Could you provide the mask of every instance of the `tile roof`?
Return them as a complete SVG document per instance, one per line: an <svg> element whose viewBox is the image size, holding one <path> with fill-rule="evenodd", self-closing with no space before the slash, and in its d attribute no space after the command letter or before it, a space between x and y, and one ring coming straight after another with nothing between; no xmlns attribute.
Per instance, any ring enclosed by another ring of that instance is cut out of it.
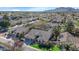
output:
<svg viewBox="0 0 79 59"><path fill-rule="evenodd" d="M48 41L51 35L51 32L47 31L40 30L34 29L32 29L29 33L25 35L26 38L35 39L36 35L40 36L37 38L39 41L43 40L44 41Z"/></svg>

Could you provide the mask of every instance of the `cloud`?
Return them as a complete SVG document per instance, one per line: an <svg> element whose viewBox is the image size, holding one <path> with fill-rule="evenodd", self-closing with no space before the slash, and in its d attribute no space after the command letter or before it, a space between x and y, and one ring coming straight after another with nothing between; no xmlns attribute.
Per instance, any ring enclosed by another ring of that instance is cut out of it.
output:
<svg viewBox="0 0 79 59"><path fill-rule="evenodd" d="M9 10L12 11L22 11L19 9L11 9L13 10Z"/></svg>
<svg viewBox="0 0 79 59"><path fill-rule="evenodd" d="M46 10L53 9L52 7L33 7L35 8L31 8L26 11L42 11Z"/></svg>

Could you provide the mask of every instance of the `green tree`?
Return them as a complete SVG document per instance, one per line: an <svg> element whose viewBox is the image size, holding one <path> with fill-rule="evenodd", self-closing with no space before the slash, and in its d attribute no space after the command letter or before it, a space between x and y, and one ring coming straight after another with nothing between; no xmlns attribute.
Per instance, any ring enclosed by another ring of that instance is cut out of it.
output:
<svg viewBox="0 0 79 59"><path fill-rule="evenodd" d="M17 33L16 37L19 39L24 38L24 33L19 34L21 33Z"/></svg>
<svg viewBox="0 0 79 59"><path fill-rule="evenodd" d="M24 38L24 33L21 33L19 36L20 40L22 38Z"/></svg>
<svg viewBox="0 0 79 59"><path fill-rule="evenodd" d="M66 24L66 31L70 32L71 34L73 32L75 27L73 22L72 21L68 21Z"/></svg>
<svg viewBox="0 0 79 59"><path fill-rule="evenodd" d="M6 27L6 28L10 26L9 17L6 15L3 16L3 21L0 22L0 26L2 27Z"/></svg>
<svg viewBox="0 0 79 59"><path fill-rule="evenodd" d="M4 15L3 18L5 20L9 20L9 17L6 15Z"/></svg>
<svg viewBox="0 0 79 59"><path fill-rule="evenodd" d="M4 20L0 22L0 26L2 27L6 27L6 28L10 26L10 24L8 20Z"/></svg>
<svg viewBox="0 0 79 59"><path fill-rule="evenodd" d="M54 38L56 41L60 33L61 27L59 26L57 26L53 28L53 32Z"/></svg>
<svg viewBox="0 0 79 59"><path fill-rule="evenodd" d="M58 45L54 45L52 49L54 51L60 51L61 50L59 46Z"/></svg>

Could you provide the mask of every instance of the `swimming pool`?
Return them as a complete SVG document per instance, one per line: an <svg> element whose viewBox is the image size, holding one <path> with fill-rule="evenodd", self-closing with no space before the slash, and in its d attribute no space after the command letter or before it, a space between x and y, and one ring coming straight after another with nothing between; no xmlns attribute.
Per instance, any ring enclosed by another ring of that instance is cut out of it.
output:
<svg viewBox="0 0 79 59"><path fill-rule="evenodd" d="M0 47L0 51L7 51L7 49L5 47L1 46Z"/></svg>

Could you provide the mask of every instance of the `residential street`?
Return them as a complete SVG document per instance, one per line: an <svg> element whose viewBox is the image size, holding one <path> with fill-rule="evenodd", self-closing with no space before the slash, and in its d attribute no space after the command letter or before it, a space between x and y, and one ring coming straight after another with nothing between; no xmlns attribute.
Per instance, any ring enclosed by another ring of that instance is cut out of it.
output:
<svg viewBox="0 0 79 59"><path fill-rule="evenodd" d="M0 44L0 45L5 47L8 48L12 48L12 47L14 43L12 39L7 39L4 37L0 36L0 42L4 43L4 45ZM20 51L38 51L40 50L27 45L24 43L24 45L20 48L17 49Z"/></svg>

